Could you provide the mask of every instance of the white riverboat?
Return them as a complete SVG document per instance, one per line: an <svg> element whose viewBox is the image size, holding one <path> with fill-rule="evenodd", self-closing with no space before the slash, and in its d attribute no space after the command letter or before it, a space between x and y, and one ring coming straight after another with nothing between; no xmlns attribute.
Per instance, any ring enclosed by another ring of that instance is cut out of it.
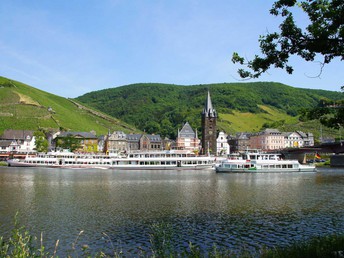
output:
<svg viewBox="0 0 344 258"><path fill-rule="evenodd" d="M8 161L8 166L23 167L41 167L64 168L90 168L113 169L124 169L128 170L153 169L159 170L170 169L174 170L179 169L210 169L214 167L215 159L214 157L206 156L197 156L192 152L184 151L173 150L169 151L143 152L130 153L125 155L103 155L81 154L69 152L53 152L45 154L39 154L32 156L26 156L25 159L13 159Z"/></svg>
<svg viewBox="0 0 344 258"><path fill-rule="evenodd" d="M281 154L273 153L264 153L257 150L248 150L240 156L231 156L227 159L223 161L215 167L216 172L223 173L249 172L253 173L268 172L312 172L316 171L315 166L311 165L305 165L301 164L296 160L288 160L282 159Z"/></svg>

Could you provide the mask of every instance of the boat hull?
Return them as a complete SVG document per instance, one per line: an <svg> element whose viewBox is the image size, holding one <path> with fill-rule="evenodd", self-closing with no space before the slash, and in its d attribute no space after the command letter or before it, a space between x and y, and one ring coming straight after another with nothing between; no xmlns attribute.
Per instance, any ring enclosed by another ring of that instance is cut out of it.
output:
<svg viewBox="0 0 344 258"><path fill-rule="evenodd" d="M104 165L96 164L98 165L84 164L85 165L79 164L60 164L62 165L56 164L36 164L25 162L24 160L20 161L10 160L8 162L8 166L13 167L40 167L55 168L78 169L104 169L127 170L205 170L203 169L214 170L214 164L200 165L128 165L130 164L124 165Z"/></svg>
<svg viewBox="0 0 344 258"><path fill-rule="evenodd" d="M177 151L138 152L135 152L124 155L83 154L73 153L68 151L45 153L25 157L25 159L13 159L8 161L8 166L15 167L43 167L58 168L81 169L105 169L128 170L191 170L214 169L215 158L208 156L198 156L191 152L185 151Z"/></svg>
<svg viewBox="0 0 344 258"><path fill-rule="evenodd" d="M280 173L299 172L315 172L316 170L316 169L312 167L308 168L301 168L281 169L243 169L245 168L236 169L226 168L216 167L215 170L218 173Z"/></svg>

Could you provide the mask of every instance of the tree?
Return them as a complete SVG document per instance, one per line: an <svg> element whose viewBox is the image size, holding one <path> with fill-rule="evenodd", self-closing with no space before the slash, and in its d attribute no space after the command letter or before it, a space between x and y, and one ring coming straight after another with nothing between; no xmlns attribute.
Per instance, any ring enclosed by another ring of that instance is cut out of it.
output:
<svg viewBox="0 0 344 258"><path fill-rule="evenodd" d="M42 131L35 131L33 135L35 136L35 150L38 152L47 152L48 150L48 142L45 135Z"/></svg>
<svg viewBox="0 0 344 258"><path fill-rule="evenodd" d="M322 67L326 64L330 63L335 57L344 60L344 0L306 0L302 1L290 0L279 0L274 3L272 8L269 13L276 16L281 16L285 19L279 26L280 32L269 33L259 38L261 52L263 53L264 57L256 55L253 60L245 62L245 59L235 52L232 57L233 63L238 63L242 65L246 65L252 71L248 71L243 69L238 70L239 75L243 78L257 78L271 67L285 69L288 74L293 74L293 67L288 64L289 57L293 55L298 55L306 61L314 61L317 54L321 55L323 59L321 63ZM295 7L301 8L309 18L310 24L303 30L296 24L291 9Z"/></svg>
<svg viewBox="0 0 344 258"><path fill-rule="evenodd" d="M279 0L274 3L272 8L269 13L276 16L282 16L284 20L279 27L281 32L273 32L259 38L261 52L263 53L264 57L256 55L254 59L246 62L244 58L237 53L233 53L232 59L233 63L238 63L242 65L246 65L252 71L248 71L243 69L238 70L239 75L243 78L257 78L271 67L285 69L287 73L293 74L293 67L288 63L291 55L298 55L306 61L314 61L317 55L323 56L322 67L330 62L335 58L339 58L342 62L344 59L344 0L306 0L302 1L290 0ZM311 119L319 119L321 123L329 127L337 128L344 127L344 104L343 99L332 103L322 101L316 108L305 112L304 117ZM295 7L301 8L305 12L308 17L310 22L308 26L303 30L296 24L291 9ZM341 90L344 91L344 86L341 86ZM320 73L323 71L321 67Z"/></svg>
<svg viewBox="0 0 344 258"><path fill-rule="evenodd" d="M344 126L344 100L340 100L336 101L326 99L322 99L318 104L318 106L310 110L305 110L303 116L304 116L308 119L319 119L320 121L323 125L337 129L343 128Z"/></svg>
<svg viewBox="0 0 344 258"><path fill-rule="evenodd" d="M58 138L57 141L56 146L61 148L64 149L69 149L72 153L81 147L81 139L75 138L72 134L68 134L66 137Z"/></svg>

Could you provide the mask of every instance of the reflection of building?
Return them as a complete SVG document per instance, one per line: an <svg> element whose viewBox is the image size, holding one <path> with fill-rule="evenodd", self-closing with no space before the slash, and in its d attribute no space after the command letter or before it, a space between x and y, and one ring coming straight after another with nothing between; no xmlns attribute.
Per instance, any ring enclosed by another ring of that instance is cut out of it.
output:
<svg viewBox="0 0 344 258"><path fill-rule="evenodd" d="M178 136L176 140L176 147L177 149L181 149L193 151L198 151L199 149L199 145L200 141L198 138L197 131L197 129L195 133L188 122L186 122L180 131L178 129Z"/></svg>
<svg viewBox="0 0 344 258"><path fill-rule="evenodd" d="M225 133L221 131L218 136L217 139L217 155L228 155L230 152L230 148L228 142L228 138L227 140L228 135Z"/></svg>
<svg viewBox="0 0 344 258"><path fill-rule="evenodd" d="M217 113L215 109L213 108L211 100L209 90L208 93L205 104L202 114L202 124L201 122L202 130L202 154L206 154L209 152L212 154L216 155L217 148L216 144L217 132L216 123L217 117Z"/></svg>

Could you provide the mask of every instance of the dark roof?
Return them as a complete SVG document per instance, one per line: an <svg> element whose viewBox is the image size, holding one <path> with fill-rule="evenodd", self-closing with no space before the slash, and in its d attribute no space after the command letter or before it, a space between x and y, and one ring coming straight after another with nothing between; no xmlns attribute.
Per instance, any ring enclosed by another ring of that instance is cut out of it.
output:
<svg viewBox="0 0 344 258"><path fill-rule="evenodd" d="M147 135L148 139L149 137L150 142L161 142L161 138L160 135Z"/></svg>
<svg viewBox="0 0 344 258"><path fill-rule="evenodd" d="M0 147L6 147L10 146L10 145L12 141L13 140L0 140Z"/></svg>
<svg viewBox="0 0 344 258"><path fill-rule="evenodd" d="M195 132L193 130L188 122L186 122L183 127L179 133L179 137L184 138L195 138L196 136Z"/></svg>
<svg viewBox="0 0 344 258"><path fill-rule="evenodd" d="M141 139L142 134L127 134L126 137L127 135L127 140L132 141L139 141L140 137Z"/></svg>
<svg viewBox="0 0 344 258"><path fill-rule="evenodd" d="M25 140L27 136L30 136L31 139L33 136L34 131L28 130L16 130L8 129L7 131L6 129L1 137L1 139L12 140L14 139Z"/></svg>
<svg viewBox="0 0 344 258"><path fill-rule="evenodd" d="M143 134L128 134L126 136L128 141L136 141L138 142L143 135ZM161 142L161 139L160 135L154 135L144 134L144 135L148 138L150 142Z"/></svg>
<svg viewBox="0 0 344 258"><path fill-rule="evenodd" d="M97 137L93 134L89 132L62 132L57 136L60 137L77 136L79 136L83 138L92 139L97 139Z"/></svg>

